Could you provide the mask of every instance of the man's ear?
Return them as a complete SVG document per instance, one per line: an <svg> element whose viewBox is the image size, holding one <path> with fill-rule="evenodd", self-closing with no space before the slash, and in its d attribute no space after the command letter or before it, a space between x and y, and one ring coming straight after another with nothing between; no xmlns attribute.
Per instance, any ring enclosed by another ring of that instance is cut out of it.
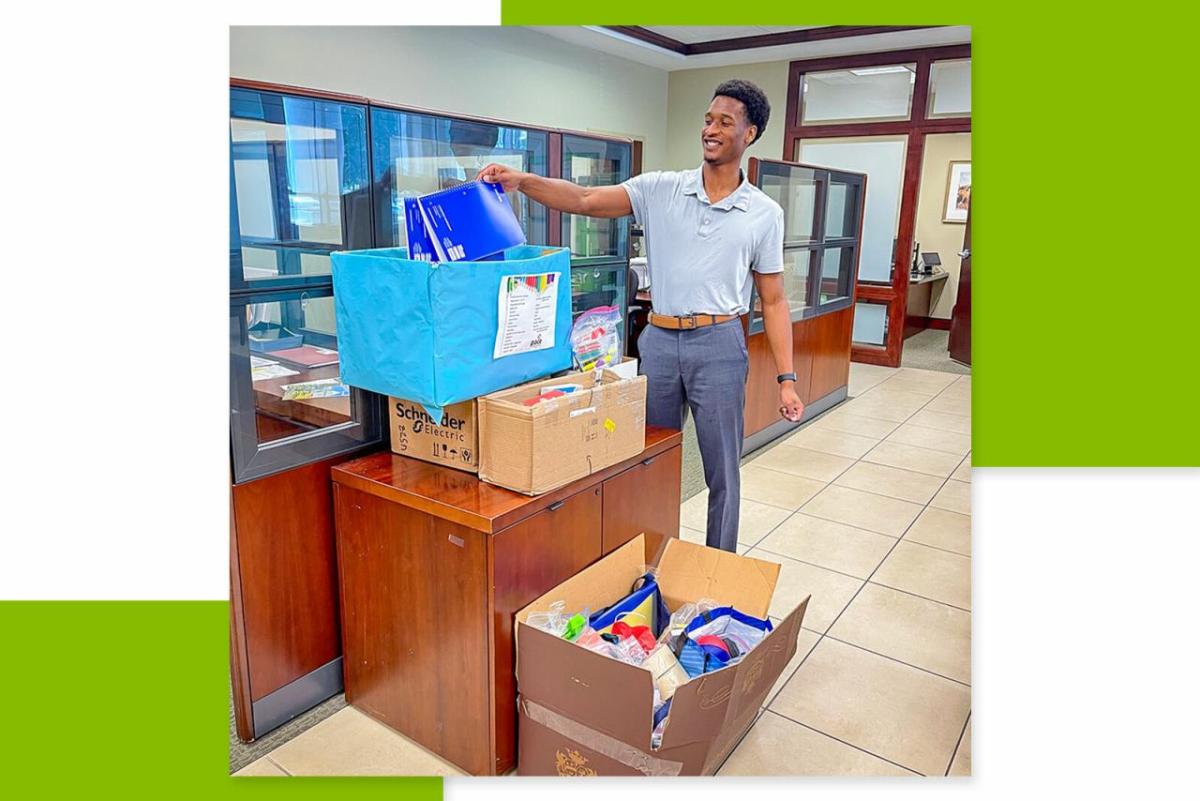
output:
<svg viewBox="0 0 1200 801"><path fill-rule="evenodd" d="M757 134L757 126L752 125L747 128L747 135L745 141L746 147L753 143Z"/></svg>

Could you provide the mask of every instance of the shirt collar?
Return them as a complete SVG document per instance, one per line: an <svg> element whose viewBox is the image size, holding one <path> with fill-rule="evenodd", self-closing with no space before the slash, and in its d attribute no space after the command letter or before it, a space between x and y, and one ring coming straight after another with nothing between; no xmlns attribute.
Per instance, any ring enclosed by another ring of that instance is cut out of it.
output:
<svg viewBox="0 0 1200 801"><path fill-rule="evenodd" d="M695 195L700 200L716 209L727 210L731 208L736 208L747 212L751 194L751 186L743 171L741 175L742 179L737 189L727 197L715 204L711 204L705 192L702 176L702 166L686 172L682 190L684 194Z"/></svg>

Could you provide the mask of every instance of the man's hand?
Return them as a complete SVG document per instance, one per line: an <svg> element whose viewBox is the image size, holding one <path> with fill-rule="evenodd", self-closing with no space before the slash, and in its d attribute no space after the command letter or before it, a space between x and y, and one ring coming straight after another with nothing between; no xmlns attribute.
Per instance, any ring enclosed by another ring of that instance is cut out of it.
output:
<svg viewBox="0 0 1200 801"><path fill-rule="evenodd" d="M798 422L802 417L804 406L794 389L794 382L787 381L780 385L780 415L791 422Z"/></svg>
<svg viewBox="0 0 1200 801"><path fill-rule="evenodd" d="M523 180L527 177L527 173L521 172L500 164L492 163L483 168L476 176L475 180L487 183L499 183L506 192L520 191Z"/></svg>

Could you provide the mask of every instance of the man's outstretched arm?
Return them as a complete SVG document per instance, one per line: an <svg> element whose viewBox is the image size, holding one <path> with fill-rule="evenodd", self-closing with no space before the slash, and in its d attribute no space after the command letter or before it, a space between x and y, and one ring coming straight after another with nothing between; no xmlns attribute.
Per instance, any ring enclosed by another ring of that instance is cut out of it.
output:
<svg viewBox="0 0 1200 801"><path fill-rule="evenodd" d="M475 179L490 183L499 183L506 192L519 191L534 200L548 207L562 212L602 218L614 218L632 214L632 208L628 193L621 186L583 187L569 181L549 178L515 170L502 165L490 164L478 173Z"/></svg>

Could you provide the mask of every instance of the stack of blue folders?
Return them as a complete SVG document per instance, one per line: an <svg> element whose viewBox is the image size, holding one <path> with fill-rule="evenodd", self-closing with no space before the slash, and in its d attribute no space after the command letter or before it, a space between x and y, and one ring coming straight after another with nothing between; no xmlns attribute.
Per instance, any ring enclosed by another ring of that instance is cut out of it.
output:
<svg viewBox="0 0 1200 801"><path fill-rule="evenodd" d="M417 198L404 198L405 217L409 257L416 260L439 262L486 260L513 246L526 244L525 234L501 185L474 181Z"/></svg>

